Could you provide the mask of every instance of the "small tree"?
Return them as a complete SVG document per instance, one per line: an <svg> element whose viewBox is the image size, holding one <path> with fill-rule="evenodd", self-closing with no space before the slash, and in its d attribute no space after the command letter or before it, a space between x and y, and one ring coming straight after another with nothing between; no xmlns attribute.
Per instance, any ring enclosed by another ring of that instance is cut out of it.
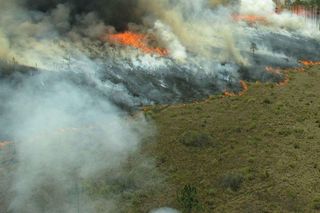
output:
<svg viewBox="0 0 320 213"><path fill-rule="evenodd" d="M201 208L200 207L200 203L197 197L197 191L196 187L190 185L186 185L178 194L178 201L182 208L184 213L192 213L193 211L193 210Z"/></svg>
<svg viewBox="0 0 320 213"><path fill-rule="evenodd" d="M254 56L256 50L258 50L256 43L252 42L251 43L251 44L250 48Z"/></svg>

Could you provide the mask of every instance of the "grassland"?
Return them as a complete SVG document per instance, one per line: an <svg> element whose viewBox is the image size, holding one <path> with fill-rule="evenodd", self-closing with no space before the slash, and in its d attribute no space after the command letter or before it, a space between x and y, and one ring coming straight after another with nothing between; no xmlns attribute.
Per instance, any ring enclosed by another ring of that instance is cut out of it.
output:
<svg viewBox="0 0 320 213"><path fill-rule="evenodd" d="M285 85L250 83L248 91L241 96L225 97L221 95L213 96L206 100L199 103L147 107L144 112L156 128L154 136L147 137L138 154L134 153L126 165L110 177L107 173L93 178L94 180L83 183L83 187L93 199L113 199L121 201L116 212L133 213L146 213L154 208L168 206L181 210L185 213L220 212L232 213L289 212L316 212L320 210L320 66L307 67L304 72L289 71L289 83ZM10 182L10 174L3 171L11 171L15 165L6 160L1 168L2 182L8 179L8 187ZM9 205L8 189L0 193L0 209ZM99 212L106 212L102 205ZM191 205L192 211L187 210Z"/></svg>
<svg viewBox="0 0 320 213"><path fill-rule="evenodd" d="M196 198L199 203L198 208L192 212L317 212L320 208L320 86L320 67L307 67L304 72L289 72L289 85L283 86L272 84L253 83L249 84L249 89L245 95L232 97L213 96L206 101L190 104L166 106L155 106L147 109L146 114L153 120L157 127L157 134L155 142L147 143L143 148L143 153L152 156L155 160L156 167L165 178L165 186L160 190L140 195L135 198L133 212L146 212L152 207L168 206L180 209L184 208L177 195L187 185L194 187L197 191Z"/></svg>

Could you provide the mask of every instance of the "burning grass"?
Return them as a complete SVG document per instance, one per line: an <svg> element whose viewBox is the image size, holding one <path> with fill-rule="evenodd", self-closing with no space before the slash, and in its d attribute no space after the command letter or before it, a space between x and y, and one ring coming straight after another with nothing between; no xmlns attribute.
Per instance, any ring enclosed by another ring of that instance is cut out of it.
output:
<svg viewBox="0 0 320 213"><path fill-rule="evenodd" d="M299 62L305 66L311 66L320 65L320 61L308 61L302 60Z"/></svg>
<svg viewBox="0 0 320 213"><path fill-rule="evenodd" d="M112 43L119 44L126 46L130 46L138 49L145 53L150 54L156 54L161 56L165 56L168 54L166 48L154 47L149 44L151 39L152 40L153 40L150 36L133 32L128 31L126 32L109 35L108 35L103 39Z"/></svg>
<svg viewBox="0 0 320 213"><path fill-rule="evenodd" d="M242 91L238 93L230 92L226 91L222 94L226 97L241 96L243 96L248 90L248 85L245 81L241 80L240 81L239 83L242 89Z"/></svg>
<svg viewBox="0 0 320 213"><path fill-rule="evenodd" d="M262 16L250 15L234 15L233 18L236 21L243 21L251 24L255 23L266 24L267 22L267 21L266 17Z"/></svg>

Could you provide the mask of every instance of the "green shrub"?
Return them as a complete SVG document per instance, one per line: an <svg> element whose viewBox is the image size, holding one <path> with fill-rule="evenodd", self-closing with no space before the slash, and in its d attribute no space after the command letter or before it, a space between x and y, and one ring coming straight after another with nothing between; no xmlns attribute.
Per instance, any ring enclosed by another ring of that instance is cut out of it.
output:
<svg viewBox="0 0 320 213"><path fill-rule="evenodd" d="M240 188L244 180L244 178L242 174L235 173L231 173L226 175L222 178L222 186L225 188L229 188L233 191L238 191Z"/></svg>
<svg viewBox="0 0 320 213"><path fill-rule="evenodd" d="M180 141L180 142L186 146L195 147L203 147L208 146L211 144L212 144L213 139L209 134L201 132L192 131L188 131L181 136Z"/></svg>
<svg viewBox="0 0 320 213"><path fill-rule="evenodd" d="M265 104L271 104L272 103L270 99L266 98L263 100L264 105Z"/></svg>
<svg viewBox="0 0 320 213"><path fill-rule="evenodd" d="M178 202L181 206L183 210L183 212L188 213L190 213L194 211L195 210L199 210L200 208L200 203L197 197L197 188L191 185L185 185L183 189L179 192L177 198Z"/></svg>
<svg viewBox="0 0 320 213"><path fill-rule="evenodd" d="M313 200L313 208L316 210L320 210L320 198L317 198Z"/></svg>

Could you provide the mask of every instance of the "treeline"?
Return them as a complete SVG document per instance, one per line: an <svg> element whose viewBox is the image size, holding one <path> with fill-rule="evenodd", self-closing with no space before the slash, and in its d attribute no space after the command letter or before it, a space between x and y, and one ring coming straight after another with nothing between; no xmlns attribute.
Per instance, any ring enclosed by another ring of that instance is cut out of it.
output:
<svg viewBox="0 0 320 213"><path fill-rule="evenodd" d="M294 6L302 5L308 7L320 7L320 0L311 0L305 1L301 0L297 0L291 4Z"/></svg>

